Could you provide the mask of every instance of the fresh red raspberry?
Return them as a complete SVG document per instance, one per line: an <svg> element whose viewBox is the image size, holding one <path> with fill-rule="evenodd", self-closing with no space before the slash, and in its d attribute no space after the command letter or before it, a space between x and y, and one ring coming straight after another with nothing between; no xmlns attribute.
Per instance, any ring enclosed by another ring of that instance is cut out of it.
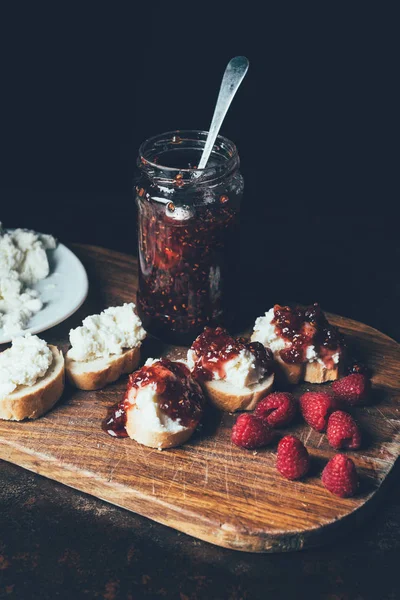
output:
<svg viewBox="0 0 400 600"><path fill-rule="evenodd" d="M275 392L267 396L259 402L254 412L255 415L263 420L272 427L282 427L288 425L295 417L297 409L297 405L294 397L291 393Z"/></svg>
<svg viewBox="0 0 400 600"><path fill-rule="evenodd" d="M343 448L352 449L358 449L361 444L361 434L358 426L351 415L343 411L339 410L331 414L328 421L327 432L327 437L330 445L337 449Z"/></svg>
<svg viewBox="0 0 400 600"><path fill-rule="evenodd" d="M258 448L269 444L274 438L274 433L267 423L266 423L254 415L246 413L247 414L241 414L237 419L233 427L231 436L232 442L238 446L248 449Z"/></svg>
<svg viewBox="0 0 400 600"><path fill-rule="evenodd" d="M331 493L343 498L352 496L356 493L358 485L358 476L354 462L348 457L342 454L336 454L326 465L322 473L322 483Z"/></svg>
<svg viewBox="0 0 400 600"><path fill-rule="evenodd" d="M308 472L310 461L308 451L299 439L292 435L287 435L281 439L278 445L277 461L276 465L278 470L282 476L290 480L298 479L304 476Z"/></svg>
<svg viewBox="0 0 400 600"><path fill-rule="evenodd" d="M300 406L303 417L308 424L314 429L319 432L325 431L327 426L329 416L337 407L337 403L333 396L327 392L305 392L300 398Z"/></svg>
<svg viewBox="0 0 400 600"><path fill-rule="evenodd" d="M335 397L340 401L352 405L358 405L363 403L367 398L370 388L370 380L363 374L355 373L357 374L352 374L333 382L332 387Z"/></svg>

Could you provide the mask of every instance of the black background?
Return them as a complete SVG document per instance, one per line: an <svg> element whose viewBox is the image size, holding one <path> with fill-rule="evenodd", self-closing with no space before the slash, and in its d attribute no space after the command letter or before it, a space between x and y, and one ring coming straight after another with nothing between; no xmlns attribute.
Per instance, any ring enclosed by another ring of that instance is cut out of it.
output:
<svg viewBox="0 0 400 600"><path fill-rule="evenodd" d="M398 338L400 325L393 322L391 306L398 301L398 224L391 206L399 197L389 183L397 159L388 149L392 135L391 109L395 101L396 78L392 69L397 47L390 27L393 17L386 8L375 10L364 5L351 8L266 5L262 7L214 3L213 7L171 4L80 4L79 8L53 2L50 6L3 4L1 23L2 62L1 81L3 153L0 188L0 218L7 227L24 226L54 233L60 240L92 243L132 253L136 252L135 212L132 189L138 145L149 136L171 129L208 128L225 65L232 56L244 53L250 60L250 70L224 122L222 133L238 144L246 187L242 216L242 260L244 274L238 285L254 303L254 314L274 302L319 300L325 309L362 320Z"/></svg>

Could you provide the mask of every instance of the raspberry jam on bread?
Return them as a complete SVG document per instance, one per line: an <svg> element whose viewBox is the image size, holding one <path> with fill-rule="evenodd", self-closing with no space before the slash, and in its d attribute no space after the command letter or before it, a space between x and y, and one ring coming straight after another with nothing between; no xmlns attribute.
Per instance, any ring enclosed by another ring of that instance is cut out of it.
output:
<svg viewBox="0 0 400 600"><path fill-rule="evenodd" d="M260 342L272 351L280 373L290 383L297 383L302 379L311 383L321 383L337 379L340 372L343 368L345 348L344 338L337 328L330 324L317 303L304 308L276 305L256 320L251 340Z"/></svg>
<svg viewBox="0 0 400 600"><path fill-rule="evenodd" d="M248 342L242 338L234 338L224 329L220 327L213 329L207 326L202 334L197 337L188 352L187 363L196 379L200 382L210 401L219 408L226 411L233 412L240 410L253 410L259 400L271 391L274 379L273 357L271 352L258 342Z"/></svg>
<svg viewBox="0 0 400 600"><path fill-rule="evenodd" d="M314 352L324 363L328 368L332 368L338 361L336 355L341 353L344 344L344 340L338 329L330 324L317 303L305 308L297 307L293 309L286 306L275 305L273 322L277 335L287 342L288 346L279 351L283 361L287 363L302 363L308 361L307 349L313 346Z"/></svg>
<svg viewBox="0 0 400 600"><path fill-rule="evenodd" d="M234 338L224 329L220 327L215 328L205 327L203 333L199 335L193 343L189 351L188 362L193 365L192 371L196 378L202 381L209 381L215 379L225 379L227 376L227 363L241 356L250 358L252 370L258 369L262 372L260 378L272 372L273 357L271 351L267 349L259 342L254 342L248 343L242 338Z"/></svg>
<svg viewBox="0 0 400 600"><path fill-rule="evenodd" d="M203 410L204 398L200 387L193 379L188 368L182 363L160 358L150 366L144 366L130 376L127 393L128 401L132 402L136 395L138 390L151 384L155 385L160 410L175 421L180 420L181 424L188 427L199 421Z"/></svg>
<svg viewBox="0 0 400 600"><path fill-rule="evenodd" d="M153 440L157 438L154 447L164 447L175 445L159 439L180 433L181 437L188 431L192 432L198 424L202 416L204 404L204 395L199 385L192 377L189 370L184 364L166 359L162 359L154 361L149 360L147 364L137 371L130 375L124 399L109 410L108 414L102 425L104 431L115 437L125 437L129 436L146 445L152 445L138 438L137 434L130 435L130 429L134 431L139 422L142 433L146 432ZM133 426L129 427L131 412L132 416Z"/></svg>

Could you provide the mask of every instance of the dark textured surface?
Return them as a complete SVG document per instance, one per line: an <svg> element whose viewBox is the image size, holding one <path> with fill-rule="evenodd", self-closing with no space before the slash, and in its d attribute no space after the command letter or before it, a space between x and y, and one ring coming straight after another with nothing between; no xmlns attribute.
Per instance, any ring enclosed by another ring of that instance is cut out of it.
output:
<svg viewBox="0 0 400 600"><path fill-rule="evenodd" d="M327 600L396 600L399 596L399 587L396 575L400 553L400 489L395 485L375 518L345 538L329 546L294 554L272 555L244 554L218 548L178 533L145 519L24 471L10 464L1 463L0 597L46 599L61 598L102 598L109 600L151 598L187 600L212 599L315 598Z"/></svg>

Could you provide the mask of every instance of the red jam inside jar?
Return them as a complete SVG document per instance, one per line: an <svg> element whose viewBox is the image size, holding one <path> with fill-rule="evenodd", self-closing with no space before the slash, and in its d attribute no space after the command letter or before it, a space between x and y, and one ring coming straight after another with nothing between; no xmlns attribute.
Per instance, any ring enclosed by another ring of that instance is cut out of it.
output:
<svg viewBox="0 0 400 600"><path fill-rule="evenodd" d="M291 343L279 353L284 362L293 364L307 362L306 354L308 346L313 345L317 354L323 361L327 368L334 368L333 354L337 353L341 354L345 345L344 338L337 328L330 324L326 318L318 303L314 304L305 308L274 305L274 318L272 322L275 326L275 330L278 336Z"/></svg>
<svg viewBox="0 0 400 600"><path fill-rule="evenodd" d="M195 165L199 162L207 133L188 131L165 134L149 140L141 146L138 164L141 173L135 190L138 210L139 287L137 297L138 311L146 330L165 341L181 344L190 344L206 325L227 324L233 312L234 282L239 260L238 216L243 189L243 180L239 172L239 157L233 143L219 135L206 169L197 172Z"/></svg>

